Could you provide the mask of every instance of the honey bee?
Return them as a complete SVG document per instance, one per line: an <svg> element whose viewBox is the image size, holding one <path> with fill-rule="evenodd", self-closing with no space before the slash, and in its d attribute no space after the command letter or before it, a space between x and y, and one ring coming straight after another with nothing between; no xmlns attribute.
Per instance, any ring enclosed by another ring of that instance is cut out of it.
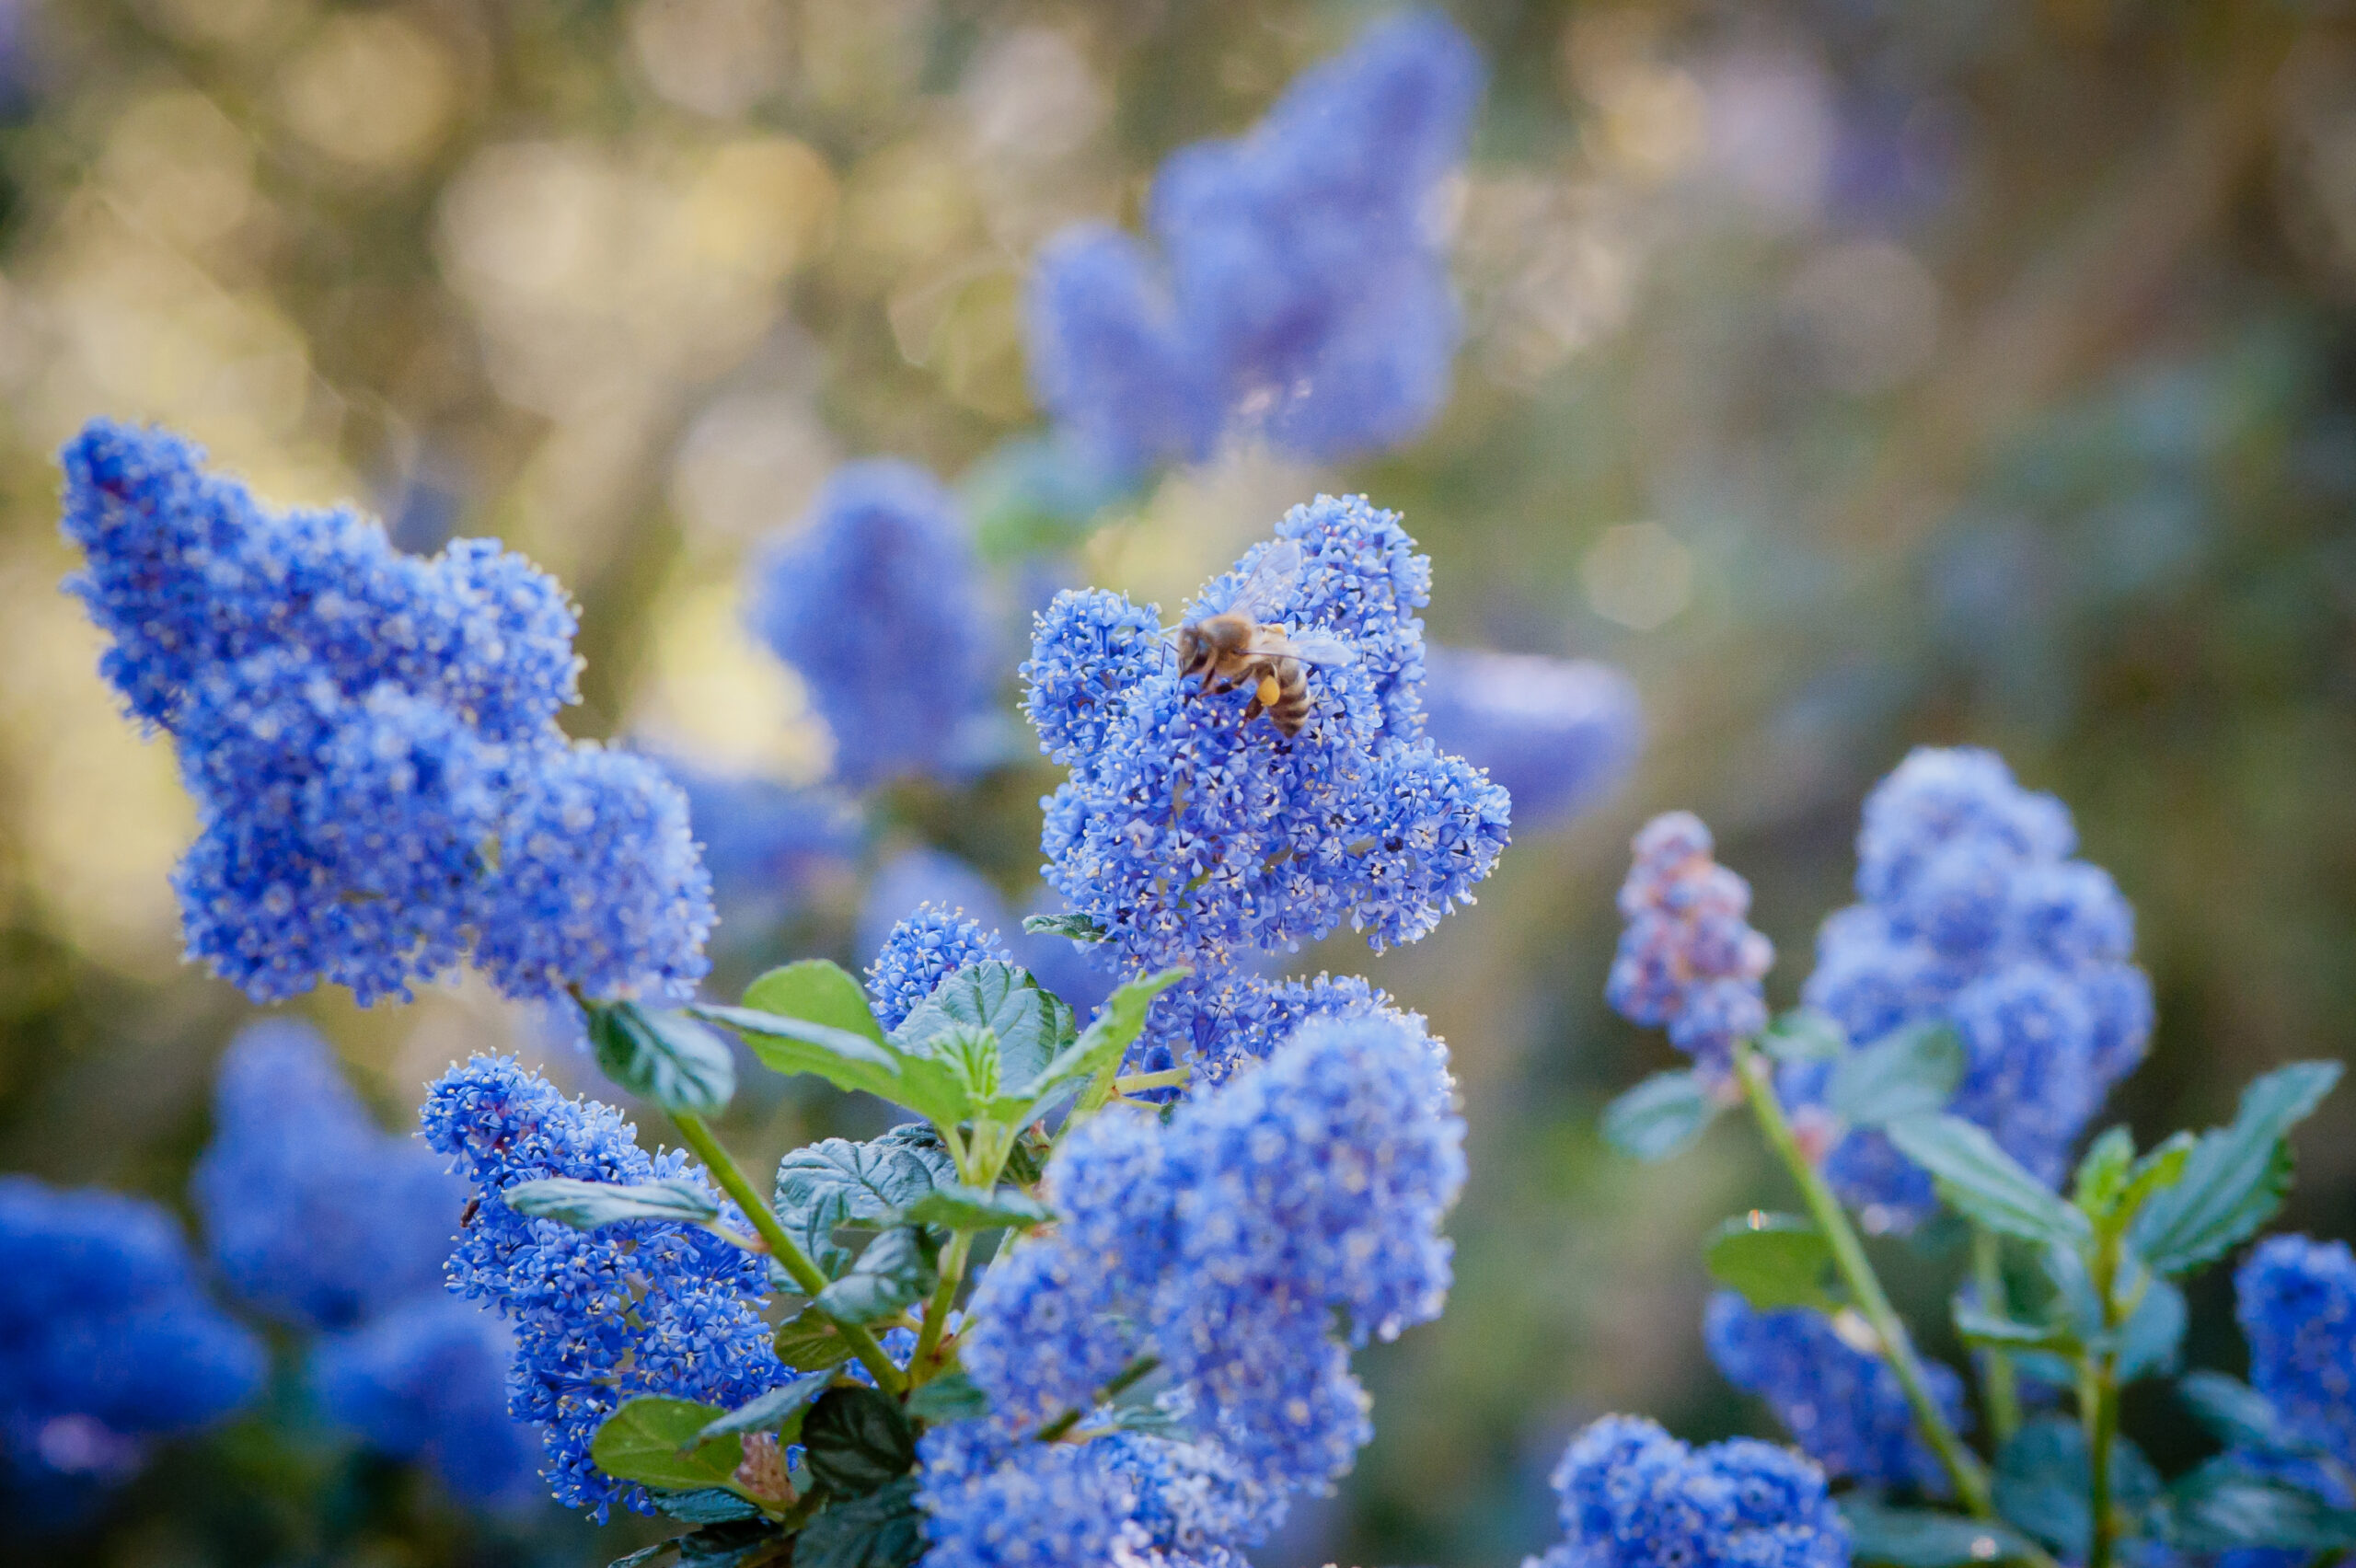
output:
<svg viewBox="0 0 2356 1568"><path fill-rule="evenodd" d="M1307 721L1311 708L1304 666L1344 666L1355 657L1346 644L1328 635L1294 631L1270 619L1289 595L1303 570L1303 556L1298 542L1280 540L1265 552L1251 575L1224 610L1174 628L1181 678L1198 677L1203 690L1220 693L1251 684L1254 693L1242 716L1246 723L1265 711L1283 736L1296 736Z"/></svg>

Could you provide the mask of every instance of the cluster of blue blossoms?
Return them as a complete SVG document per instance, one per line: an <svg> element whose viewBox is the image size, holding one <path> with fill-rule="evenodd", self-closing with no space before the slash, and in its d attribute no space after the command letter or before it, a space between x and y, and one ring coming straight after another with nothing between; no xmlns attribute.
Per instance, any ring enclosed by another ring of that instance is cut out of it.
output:
<svg viewBox="0 0 2356 1568"><path fill-rule="evenodd" d="M1785 1448L1740 1438L1693 1449L1646 1419L1614 1416L1595 1423L1570 1444L1553 1477L1565 1539L1542 1557L1527 1559L1525 1568L1848 1568L1849 1530L1828 1495L1823 1472Z"/></svg>
<svg viewBox="0 0 2356 1568"><path fill-rule="evenodd" d="M1693 1056L1700 1071L1723 1079L1736 1042L1759 1032L1768 1022L1762 980L1774 957L1772 944L1746 922L1751 892L1743 878L1712 859L1713 839L1701 819L1682 812L1665 814L1647 824L1634 839L1633 867L1618 895L1625 925L1606 986L1612 1007L1638 1024L1667 1028L1671 1043Z"/></svg>
<svg viewBox="0 0 2356 1568"><path fill-rule="evenodd" d="M2068 811L2054 796L2021 790L1996 755L1974 748L1914 751L1867 799L1858 841L1857 903L1826 919L1802 999L1840 1024L1853 1046L1866 1046L1908 1025L1943 1021L1957 1031L1969 1066L1949 1111L1986 1128L2001 1147L2048 1185L2060 1182L2073 1145L2109 1091L2144 1055L2154 1018L2150 981L2131 962L2133 913L2108 872L2071 856L2076 838ZM1843 1198L1888 1228L1912 1226L1933 1206L1932 1184L1876 1131L1848 1131L1827 1156L1826 1173ZM1806 1063L1785 1068L1781 1091L1807 1123L1830 1068Z"/></svg>
<svg viewBox="0 0 2356 1568"><path fill-rule="evenodd" d="M2277 1236L2257 1246L2236 1274L2236 1315L2249 1351L2249 1384L2269 1402L2291 1439L2305 1453L2238 1456L2255 1470L2278 1471L2339 1507L2356 1507L2356 1257L2345 1242L2319 1243L2302 1236ZM2293 1553L2251 1553L2244 1568L2294 1562Z"/></svg>
<svg viewBox="0 0 2356 1568"><path fill-rule="evenodd" d="M72 586L112 642L101 668L136 717L172 734L202 829L176 874L188 950L258 1000L282 1000L324 981L347 985L364 1003L444 974L469 956L502 991L521 998L553 999L570 984L595 997L676 991L701 975L710 896L679 793L648 760L566 740L554 721L574 694L573 612L556 582L488 541L456 541L431 560L405 555L352 510L267 512L237 482L202 472L201 450L169 434L98 421L64 449L64 531L87 557Z"/></svg>
<svg viewBox="0 0 2356 1568"><path fill-rule="evenodd" d="M1066 439L1114 472L1203 457L1231 430L1314 460L1332 459L1395 444L1426 427L1444 404L1461 322L1447 274L1441 187L1462 156L1484 76L1476 51L1444 17L1424 11L1374 28L1344 54L1299 76L1246 137L1184 147L1161 167L1146 205L1158 256L1124 232L1094 224L1065 231L1042 250L1029 288L1028 337L1033 386Z"/></svg>
<svg viewBox="0 0 2356 1568"><path fill-rule="evenodd" d="M1256 972L1259 955L1292 951L1348 924L1378 948L1422 938L1493 869L1507 839L1508 795L1466 760L1442 752L1424 732L1422 607L1429 599L1430 567L1394 516L1357 498L1322 497L1286 514L1276 533L1301 548L1305 567L1287 599L1267 607L1271 620L1341 640L1355 658L1307 673L1312 715L1290 739L1266 721L1242 721L1249 690L1213 696L1180 674L1155 610L1103 590L1062 594L1040 617L1027 664L1028 710L1045 750L1070 774L1045 805L1046 878L1072 911L1104 933L1091 950L1099 963L1126 977L1183 963L1194 975L1159 1005L1139 1055L1147 1066L1184 1061L1209 1081L1262 1055L1308 1015L1363 1009L1378 999L1360 983L1271 984ZM1189 621L1223 610L1272 546L1257 545L1184 611Z"/></svg>

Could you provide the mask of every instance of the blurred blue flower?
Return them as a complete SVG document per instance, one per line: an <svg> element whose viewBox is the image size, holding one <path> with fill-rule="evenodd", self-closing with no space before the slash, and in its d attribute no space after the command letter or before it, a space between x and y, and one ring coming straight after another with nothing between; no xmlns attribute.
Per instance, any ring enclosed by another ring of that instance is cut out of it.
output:
<svg viewBox="0 0 2356 1568"><path fill-rule="evenodd" d="M1524 1568L1846 1568L1851 1551L1847 1528L1828 1494L1823 1475L1814 1464L1784 1448L1741 1438L1692 1450L1649 1420L1614 1415L1593 1423L1570 1443L1553 1478L1566 1539L1542 1557L1526 1559Z"/></svg>
<svg viewBox="0 0 2356 1568"><path fill-rule="evenodd" d="M1432 646L1426 649L1424 697L1427 732L1437 744L1484 768L1512 798L1516 821L1527 831L1558 825L1582 813L1620 783L1634 761L1643 741L1641 710L1634 683L1620 670L1599 663Z"/></svg>
<svg viewBox="0 0 2356 1568"><path fill-rule="evenodd" d="M96 1190L61 1190L24 1176L0 1176L0 1493L12 1517L29 1527L58 1527L142 1465L149 1440L193 1430L237 1411L259 1393L266 1368L265 1350L253 1335L205 1299L179 1226L164 1209L149 1201Z"/></svg>
<svg viewBox="0 0 2356 1568"><path fill-rule="evenodd" d="M1823 1313L1801 1308L1757 1312L1738 1294L1722 1290L1712 1297L1704 1319L1704 1341L1713 1362L1732 1385L1764 1401L1792 1436L1832 1478L1946 1494L1948 1483L1936 1456L1920 1437L1898 1376L1880 1355L1850 1343ZM1966 1426L1961 1379L1949 1368L1933 1363L1923 1368L1932 1394L1952 1423Z"/></svg>
<svg viewBox="0 0 2356 1568"><path fill-rule="evenodd" d="M2235 1274L2236 1316L2249 1348L2250 1385L2269 1399L2290 1429L2347 1466L2356 1467L2356 1258L2345 1241L2317 1242L2301 1235L2269 1237L2253 1250Z"/></svg>
<svg viewBox="0 0 2356 1568"><path fill-rule="evenodd" d="M687 798L691 828L712 880L714 894L732 922L740 917L768 925L793 912L816 882L834 872L847 873L858 856L863 829L853 802L827 788L799 789L759 777L717 773L664 755L655 759Z"/></svg>
<svg viewBox="0 0 2356 1568"><path fill-rule="evenodd" d="M861 905L855 934L858 953L880 956L894 930L911 913L926 904L952 917L969 918L982 929L1002 938L1018 929L996 888L972 865L955 856L929 847L904 850L884 863L872 877Z"/></svg>
<svg viewBox="0 0 2356 1568"><path fill-rule="evenodd" d="M387 1458L421 1460L454 1496L474 1505L497 1505L518 1503L534 1493L540 1433L507 1414L506 1382L514 1337L488 1308L438 1292L408 1299L360 1328L323 1338L312 1351L309 1378L323 1416Z"/></svg>
<svg viewBox="0 0 2356 1568"><path fill-rule="evenodd" d="M676 789L643 762L566 742L554 715L576 697L573 611L555 582L490 541L456 541L431 560L403 555L352 510L268 512L237 481L203 472L202 450L167 434L98 420L64 449L64 531L88 562L67 584L112 642L100 665L135 716L173 734L201 831L175 875L188 951L258 1000L283 999L326 980L350 986L364 1005L448 971L472 951L497 985L518 997L549 999L572 984L599 997L678 990L703 974L710 894Z"/></svg>
<svg viewBox="0 0 2356 1568"><path fill-rule="evenodd" d="M1041 401L1068 437L1112 467L1134 471L1167 458L1200 458L1229 428L1262 436L1280 449L1322 461L1392 445L1420 432L1445 401L1460 326L1439 215L1440 185L1463 155L1484 74L1472 44L1438 12L1417 11L1372 28L1346 52L1299 76L1247 136L1185 146L1164 162L1148 201L1148 223L1161 253L1101 225L1070 229L1042 249L1030 285L1027 317L1033 383Z"/></svg>
<svg viewBox="0 0 2356 1568"><path fill-rule="evenodd" d="M864 789L911 774L959 779L989 759L993 656L978 563L957 501L924 470L896 459L846 464L829 478L796 531L753 563L748 582L747 625L774 652L800 672L836 743L835 772L848 786Z"/></svg>
<svg viewBox="0 0 2356 1568"><path fill-rule="evenodd" d="M1606 986L1612 1008L1640 1026L1667 1027L1672 1044L1694 1056L1698 1069L1716 1077L1727 1073L1734 1043L1760 1032L1768 1021L1761 979L1774 959L1772 944L1746 922L1751 891L1743 878L1712 859L1713 841L1707 827L1691 813L1678 812L1654 818L1634 839L1632 868L1619 894L1619 908L1626 922Z"/></svg>
<svg viewBox="0 0 2356 1568"><path fill-rule="evenodd" d="M507 1058L476 1057L437 1079L421 1113L427 1141L476 1186L481 1202L449 1263L449 1282L460 1294L488 1302L513 1324L517 1342L507 1405L515 1421L545 1424L546 1472L558 1500L604 1520L613 1504L652 1512L643 1488L614 1480L594 1466L588 1449L598 1425L630 1396L655 1392L733 1408L791 1376L771 1353L769 1327L760 1315L767 1289L761 1261L703 1230L666 1222L632 1221L585 1231L514 1214L499 1195L516 1182L552 1176L625 1184L664 1179L703 1180L680 1150L650 1156L634 1142L634 1129L609 1105L565 1098L554 1086Z"/></svg>
<svg viewBox="0 0 2356 1568"><path fill-rule="evenodd" d="M2110 1090L2144 1055L2153 1022L2149 979L2131 963L2133 913L2106 871L2069 857L2077 842L2067 809L2054 797L2021 790L1995 753L1973 749L1916 750L1868 797L1859 838L1858 904L1834 913L1819 931L1817 963L1802 998L1840 1023L1854 1046L1867 1045L1907 1025L1940 1020L1954 1026L1968 1053L1967 1073L1949 1111L1979 1124L2042 1181L2059 1182L2074 1142ZM1851 1132L1832 1147L1825 1170L1843 1197L1892 1228L1916 1224L1934 1201L1929 1181L1875 1132ZM1830 1068L1819 1063L1784 1067L1780 1090L1804 1118L1811 1116Z"/></svg>
<svg viewBox="0 0 2356 1568"><path fill-rule="evenodd" d="M1264 613L1299 631L1330 636L1350 647L1352 662L1310 669L1311 718L1296 736L1242 716L1249 691L1213 695L1181 676L1153 612L1104 591L1063 594L1039 619L1027 664L1028 709L1045 750L1071 775L1045 805L1045 876L1068 905L1109 933L1090 951L1093 961L1124 977L1184 963L1194 976L1159 1003L1138 1056L1191 1058L1206 1082L1282 1037L1248 1024L1267 1010L1267 986L1252 973L1259 954L1297 950L1347 923L1378 948L1421 939L1493 869L1507 839L1509 798L1465 760L1443 753L1423 733L1421 607L1429 598L1429 565L1392 515L1357 499L1322 498L1288 513L1276 534L1303 552L1299 581ZM1256 545L1184 613L1193 621L1227 607L1273 545Z"/></svg>
<svg viewBox="0 0 2356 1568"><path fill-rule="evenodd" d="M313 1329L345 1329L417 1293L439 1294L443 1267L456 1232L467 1189L420 1140L380 1131L344 1079L326 1042L309 1026L273 1019L248 1027L222 1058L214 1086L214 1134L191 1173L190 1191L213 1261L230 1290L244 1302L285 1322Z"/></svg>

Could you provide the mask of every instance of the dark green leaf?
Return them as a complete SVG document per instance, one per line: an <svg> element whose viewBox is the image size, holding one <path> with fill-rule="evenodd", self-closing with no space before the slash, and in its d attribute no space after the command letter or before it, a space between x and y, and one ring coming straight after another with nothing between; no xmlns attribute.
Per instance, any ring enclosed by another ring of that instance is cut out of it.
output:
<svg viewBox="0 0 2356 1568"><path fill-rule="evenodd" d="M861 1254L851 1271L821 1290L814 1305L839 1322L866 1323L892 1316L926 1297L939 1282L934 1244L920 1226L903 1226L883 1232Z"/></svg>
<svg viewBox="0 0 2356 1568"><path fill-rule="evenodd" d="M718 1205L697 1183L680 1178L630 1185L618 1185L561 1178L549 1178L516 1182L500 1194L512 1210L530 1216L552 1218L583 1230L628 1220L649 1219L700 1224L718 1219Z"/></svg>
<svg viewBox="0 0 2356 1568"><path fill-rule="evenodd" d="M1674 1156L1692 1145L1723 1107L1692 1071L1675 1071L1655 1075L1614 1100L1603 1113L1602 1128L1605 1138L1615 1149L1641 1160L1655 1161Z"/></svg>
<svg viewBox="0 0 2356 1568"><path fill-rule="evenodd" d="M1836 1060L1847 1051L1847 1039L1840 1025L1823 1013L1804 1007L1780 1015L1758 1039L1761 1047L1771 1057L1785 1062L1814 1062Z"/></svg>
<svg viewBox="0 0 2356 1568"><path fill-rule="evenodd" d="M823 1369L802 1374L784 1385L771 1389L706 1424L695 1436L698 1442L726 1435L765 1431L776 1433L791 1440L793 1419L826 1390L834 1374Z"/></svg>
<svg viewBox="0 0 2356 1568"><path fill-rule="evenodd" d="M926 1383L910 1393L906 1403L906 1412L912 1417L936 1424L985 1416L990 1408L987 1397L963 1369L953 1369Z"/></svg>
<svg viewBox="0 0 2356 1568"><path fill-rule="evenodd" d="M724 1489L712 1488L690 1492L656 1493L650 1495L653 1504L662 1514L692 1525L712 1524L760 1516L760 1508L741 1495Z"/></svg>
<svg viewBox="0 0 2356 1568"><path fill-rule="evenodd" d="M1932 1175L1944 1201L1960 1214L1989 1229L2041 1242L2075 1245L2088 1239L2090 1227L2085 1216L2048 1189L1995 1144L1984 1130L1958 1117L1939 1114L1908 1118L1889 1124L1885 1131L1900 1152Z"/></svg>
<svg viewBox="0 0 2356 1568"><path fill-rule="evenodd" d="M859 1224L880 1228L933 1187L933 1167L906 1140L879 1139L862 1144L832 1137L791 1152L780 1162L774 1185L773 1208L785 1228L813 1255L833 1248L832 1234L837 1227Z"/></svg>
<svg viewBox="0 0 2356 1568"><path fill-rule="evenodd" d="M632 1002L594 1005L588 1012L588 1032L599 1068L618 1086L671 1112L701 1116L715 1115L726 1107L734 1089L734 1061L723 1039L682 1013L648 1010Z"/></svg>
<svg viewBox="0 0 2356 1568"><path fill-rule="evenodd" d="M1035 1185L1042 1178L1053 1149L1053 1141L1036 1126L1027 1125L1011 1150L1002 1174L1009 1179L1025 1185Z"/></svg>
<svg viewBox="0 0 2356 1568"><path fill-rule="evenodd" d="M641 1396L627 1401L600 1425L592 1442L591 1457L598 1468L615 1478L662 1489L686 1491L733 1487L734 1472L742 1458L740 1439L733 1434L699 1444L696 1436L713 1420L726 1413L718 1408L686 1400Z"/></svg>
<svg viewBox="0 0 2356 1568"><path fill-rule="evenodd" d="M900 1213L907 1222L936 1226L956 1230L974 1230L1041 1225L1051 1222L1055 1216L1042 1203L1013 1186L987 1191L966 1185L936 1187Z"/></svg>
<svg viewBox="0 0 2356 1568"><path fill-rule="evenodd" d="M867 1142L872 1148L900 1151L918 1159L925 1168L934 1186L954 1185L959 1178L954 1160L939 1129L920 1120L898 1124Z"/></svg>
<svg viewBox="0 0 2356 1568"><path fill-rule="evenodd" d="M843 1498L860 1497L908 1474L916 1460L913 1433L898 1403L872 1389L855 1386L831 1389L818 1400L804 1418L802 1437L812 1475L831 1492Z"/></svg>
<svg viewBox="0 0 2356 1568"><path fill-rule="evenodd" d="M2299 1455L2311 1451L2308 1445L2284 1425L2269 1400L2241 1381L2223 1374L2203 1370L2186 1375L2177 1385L2177 1393L2204 1428L2226 1446L2276 1454Z"/></svg>
<svg viewBox="0 0 2356 1568"><path fill-rule="evenodd" d="M797 1539L794 1568L907 1568L923 1556L926 1543L916 1499L918 1483L914 1477L904 1477L862 1496L836 1503L815 1516Z"/></svg>
<svg viewBox="0 0 2356 1568"><path fill-rule="evenodd" d="M2255 1232L2277 1211L2288 1188L2291 1170L2287 1134L2316 1107L2339 1078L2339 1063L2309 1062L2281 1068L2254 1081L2245 1091L2234 1124L2203 1135L2190 1153L2177 1182L2155 1193L2143 1207L2130 1233L2135 1251L2158 1273L2178 1275L2214 1261Z"/></svg>
<svg viewBox="0 0 2356 1568"><path fill-rule="evenodd" d="M2121 1195L2136 1159L2132 1135L2125 1126L2112 1126L2094 1140L2077 1167L2073 1182L2073 1201L2082 1212L2096 1221L2107 1216Z"/></svg>
<svg viewBox="0 0 2356 1568"><path fill-rule="evenodd" d="M2182 1551L2204 1555L2244 1548L2275 1548L2308 1553L2356 1548L2356 1511L2339 1508L2311 1493L2252 1470L2226 1455L2205 1462L2170 1486L2166 1500L2171 1544Z"/></svg>
<svg viewBox="0 0 2356 1568"><path fill-rule="evenodd" d="M1875 1043L1848 1053L1838 1060L1827 1083L1826 1106L1854 1125L1877 1126L1896 1120L1935 1113L1945 1106L1962 1079L1967 1059L1959 1039L1949 1026L1940 1023L1918 1025L1899 1031Z"/></svg>
<svg viewBox="0 0 2356 1568"><path fill-rule="evenodd" d="M1108 933L1091 918L1083 915L1069 913L1030 915L1022 920L1022 930L1028 934L1063 937L1085 943L1102 942Z"/></svg>
<svg viewBox="0 0 2356 1568"><path fill-rule="evenodd" d="M927 1053L934 1037L956 1024L987 1029L997 1035L1000 1050L1002 1082L1015 1089L1032 1084L1048 1064L1079 1032L1071 1009L1043 989L1021 968L999 962L987 962L960 969L942 980L931 995L913 1010L892 1037L906 1052Z"/></svg>
<svg viewBox="0 0 2356 1568"><path fill-rule="evenodd" d="M2003 1518L2066 1555L2082 1559L2088 1549L2092 1516L2088 1495L2091 1481L2085 1437L2076 1422L2058 1416L2041 1416L2027 1422L1999 1455L1994 1483L1995 1503ZM2114 1442L2111 1464L2114 1497L2120 1511L2131 1518L2142 1513L2159 1494L2158 1477L2138 1448L2122 1437Z"/></svg>
<svg viewBox="0 0 2356 1568"><path fill-rule="evenodd" d="M1954 1568L2027 1556L2028 1544L2006 1526L1930 1510L1889 1506L1854 1492L1839 1499L1839 1508L1850 1528L1854 1558L1859 1562L1886 1563L1894 1568Z"/></svg>
<svg viewBox="0 0 2356 1568"><path fill-rule="evenodd" d="M1163 991L1185 977L1190 971L1182 967L1167 969L1116 987L1087 1029L1043 1068L1034 1080L1022 1087L1031 1104L1011 1113L1011 1119L1026 1123L1065 1090L1085 1082L1115 1066L1141 1031L1153 1000Z"/></svg>
<svg viewBox="0 0 2356 1568"><path fill-rule="evenodd" d="M814 1304L780 1327L774 1338L775 1354L782 1365L808 1373L836 1367L849 1360L853 1353L832 1320Z"/></svg>
<svg viewBox="0 0 2356 1568"><path fill-rule="evenodd" d="M749 986L741 999L745 1008L860 1034L879 1044L886 1038L859 980L830 961L812 958L765 972Z"/></svg>
<svg viewBox="0 0 2356 1568"><path fill-rule="evenodd" d="M1811 1222L1799 1216L1754 1211L1727 1219L1715 1229L1705 1245L1705 1262L1715 1279L1739 1292L1753 1308L1763 1310L1803 1306L1831 1312L1839 1306L1824 1286L1832 1260L1831 1245Z"/></svg>
<svg viewBox="0 0 2356 1568"><path fill-rule="evenodd" d="M753 1568L756 1564L776 1560L790 1549L791 1541L778 1524L766 1518L711 1524L677 1539L683 1568Z"/></svg>
<svg viewBox="0 0 2356 1568"><path fill-rule="evenodd" d="M2117 1332L2118 1377L2122 1383L2148 1376L2171 1373L2178 1366L2183 1338L2187 1326L2187 1307L2182 1292L2164 1280L2152 1279L2133 1312Z"/></svg>
<svg viewBox="0 0 2356 1568"><path fill-rule="evenodd" d="M2064 1355L2076 1355L2082 1345L2067 1325L2024 1322L1990 1312L1960 1295L1950 1304L1953 1320L1958 1334L1966 1343L1978 1347L2009 1351L2036 1350Z"/></svg>
<svg viewBox="0 0 2356 1568"><path fill-rule="evenodd" d="M678 1549L677 1539L665 1539L640 1549L610 1562L606 1568L644 1568L676 1553Z"/></svg>

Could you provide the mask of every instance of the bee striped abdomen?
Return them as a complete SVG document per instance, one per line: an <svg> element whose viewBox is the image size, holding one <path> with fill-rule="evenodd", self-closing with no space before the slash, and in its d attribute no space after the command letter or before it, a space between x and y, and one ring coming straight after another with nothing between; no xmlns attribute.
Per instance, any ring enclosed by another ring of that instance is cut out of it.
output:
<svg viewBox="0 0 2356 1568"><path fill-rule="evenodd" d="M1272 722L1287 737L1297 735L1308 721L1312 706L1307 685L1305 669L1298 661L1287 658L1273 661L1262 684L1263 704ZM1273 701L1265 695L1272 685L1275 688Z"/></svg>

